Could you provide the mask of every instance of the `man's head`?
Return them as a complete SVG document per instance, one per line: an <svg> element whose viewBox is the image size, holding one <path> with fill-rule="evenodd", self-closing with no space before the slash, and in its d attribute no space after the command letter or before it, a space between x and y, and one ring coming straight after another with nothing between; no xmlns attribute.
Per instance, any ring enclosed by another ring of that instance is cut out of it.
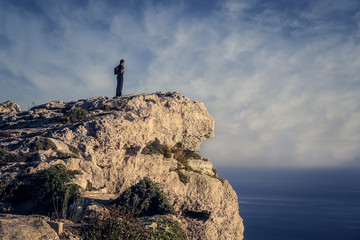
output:
<svg viewBox="0 0 360 240"><path fill-rule="evenodd" d="M120 64L124 64L125 62L122 58L120 61Z"/></svg>

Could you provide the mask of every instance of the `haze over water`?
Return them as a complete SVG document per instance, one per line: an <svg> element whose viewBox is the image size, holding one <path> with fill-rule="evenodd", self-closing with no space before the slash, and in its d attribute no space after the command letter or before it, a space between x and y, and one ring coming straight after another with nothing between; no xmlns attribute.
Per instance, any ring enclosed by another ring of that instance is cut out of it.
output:
<svg viewBox="0 0 360 240"><path fill-rule="evenodd" d="M229 181L238 195L240 215L244 218L245 234L245 240L319 240L323 239L330 240L360 240L360 168L303 168L299 169L291 168L234 168L218 167L219 175Z"/></svg>

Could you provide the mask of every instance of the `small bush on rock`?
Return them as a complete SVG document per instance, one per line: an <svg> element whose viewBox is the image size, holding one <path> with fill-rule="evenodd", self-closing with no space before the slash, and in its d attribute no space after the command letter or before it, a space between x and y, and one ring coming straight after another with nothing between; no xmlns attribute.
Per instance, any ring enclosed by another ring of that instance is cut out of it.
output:
<svg viewBox="0 0 360 240"><path fill-rule="evenodd" d="M159 188L156 184L147 177L146 177L138 183L125 190L115 201L116 204L123 206L130 211L132 215L137 216L147 216L159 214L166 214L175 212L173 208L166 197Z"/></svg>
<svg viewBox="0 0 360 240"><path fill-rule="evenodd" d="M76 108L69 110L65 112L63 117L62 118L62 122L65 124L70 124L86 120L88 113L85 109L79 108Z"/></svg>
<svg viewBox="0 0 360 240"><path fill-rule="evenodd" d="M34 142L30 145L30 149L32 152L36 152L40 150L50 150L48 149L56 150L56 146L55 145L50 139L42 137L39 138L39 139Z"/></svg>
<svg viewBox="0 0 360 240"><path fill-rule="evenodd" d="M184 153L185 158L190 159L201 159L201 156L195 152L191 150L187 149L186 150L185 148Z"/></svg>
<svg viewBox="0 0 360 240"><path fill-rule="evenodd" d="M155 140L147 145L144 149L143 148L142 154L150 154L148 155L159 153L165 157L166 158L171 158L172 156L171 152L168 146L164 144L161 144L159 139L157 138L155 138Z"/></svg>
<svg viewBox="0 0 360 240"><path fill-rule="evenodd" d="M8 186L13 180L11 177L7 177L7 178L2 179L2 181L0 181L0 205L2 204L5 199L6 199L9 194L9 192L4 192L7 190Z"/></svg>
<svg viewBox="0 0 360 240"><path fill-rule="evenodd" d="M77 148L73 146L69 146L69 150L74 154L76 155L80 155L80 150Z"/></svg>
<svg viewBox="0 0 360 240"><path fill-rule="evenodd" d="M0 148L0 165L2 165L10 161L12 157L10 152L4 148Z"/></svg>
<svg viewBox="0 0 360 240"><path fill-rule="evenodd" d="M113 218L98 221L91 229L83 234L85 240L107 240L130 239L136 240L140 239L145 240L168 239L185 240L190 239L185 231L183 230L178 222L167 218L159 217L155 219L156 227L150 228L140 224L124 220L113 219Z"/></svg>
<svg viewBox="0 0 360 240"><path fill-rule="evenodd" d="M91 182L92 181L87 180L87 184L85 190L86 191L90 191L97 190L95 187L94 188Z"/></svg>
<svg viewBox="0 0 360 240"><path fill-rule="evenodd" d="M58 218L66 218L68 207L76 201L81 195L81 187L70 182L79 172L66 169L64 166L59 164L44 170L39 171L33 174L21 176L20 181L15 185L8 185L7 189L3 192L1 197L6 196L3 200L11 204L14 212L43 214L44 215L50 214Z"/></svg>
<svg viewBox="0 0 360 240"><path fill-rule="evenodd" d="M58 150L56 151L57 155L57 158L61 159L76 158L80 158L80 156L76 154L72 153L66 153Z"/></svg>
<svg viewBox="0 0 360 240"><path fill-rule="evenodd" d="M191 168L188 164L189 159L201 159L201 156L195 152L191 150L187 149L184 149L183 145L181 143L177 143L176 145L172 147L171 152L172 152L175 159L179 162L183 164L186 169L187 170L191 170Z"/></svg>
<svg viewBox="0 0 360 240"><path fill-rule="evenodd" d="M26 153L16 154L9 151L5 148L0 148L0 166L3 165L5 165L12 162L27 162L32 160L32 156L30 153Z"/></svg>
<svg viewBox="0 0 360 240"><path fill-rule="evenodd" d="M152 99L146 99L144 100L148 103L152 102L150 103L156 104L156 100Z"/></svg>
<svg viewBox="0 0 360 240"><path fill-rule="evenodd" d="M189 182L189 177L187 175L180 171L180 169L176 169L175 171L178 175L180 181L185 185Z"/></svg>

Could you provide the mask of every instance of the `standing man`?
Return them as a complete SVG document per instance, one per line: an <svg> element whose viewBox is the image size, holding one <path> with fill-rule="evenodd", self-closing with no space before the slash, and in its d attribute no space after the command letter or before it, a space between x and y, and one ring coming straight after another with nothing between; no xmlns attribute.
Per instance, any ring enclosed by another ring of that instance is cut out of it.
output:
<svg viewBox="0 0 360 240"><path fill-rule="evenodd" d="M124 65L125 62L122 58L120 61L120 65L117 66L114 70L114 74L117 74L117 82L116 97L120 96L122 95L123 81L123 76L125 68Z"/></svg>

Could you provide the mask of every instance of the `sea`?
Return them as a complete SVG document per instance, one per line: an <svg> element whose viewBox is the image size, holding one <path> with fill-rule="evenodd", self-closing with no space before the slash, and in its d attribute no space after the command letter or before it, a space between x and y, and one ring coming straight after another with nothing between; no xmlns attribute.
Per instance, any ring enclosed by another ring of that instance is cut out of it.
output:
<svg viewBox="0 0 360 240"><path fill-rule="evenodd" d="M360 168L266 168L244 167L217 167L219 176L228 180L237 193L239 205L239 212L244 221L245 230L244 235L244 240L360 240Z"/></svg>

